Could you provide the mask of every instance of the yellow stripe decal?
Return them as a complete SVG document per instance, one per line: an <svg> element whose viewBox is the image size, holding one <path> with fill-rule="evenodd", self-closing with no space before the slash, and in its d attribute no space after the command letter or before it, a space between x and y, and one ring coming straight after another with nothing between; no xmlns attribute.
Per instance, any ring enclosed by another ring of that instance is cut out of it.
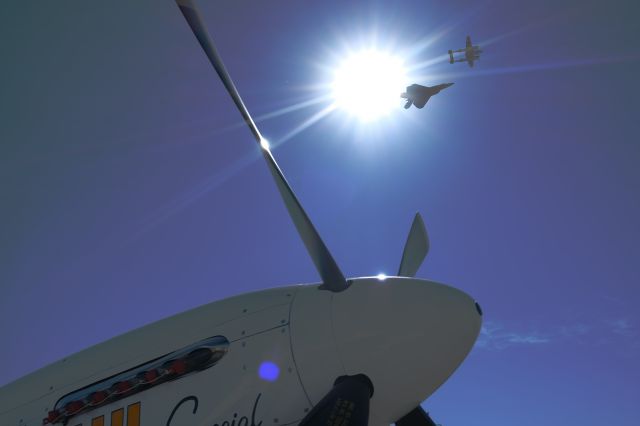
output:
<svg viewBox="0 0 640 426"><path fill-rule="evenodd" d="M124 420L124 409L122 408L117 410L116 410L111 413L111 426L123 426Z"/></svg>
<svg viewBox="0 0 640 426"><path fill-rule="evenodd" d="M139 401L138 403L132 404L127 407L127 426L140 426L140 419L141 405Z"/></svg>
<svg viewBox="0 0 640 426"><path fill-rule="evenodd" d="M104 426L104 416L98 416L100 417L93 418L91 424L91 426Z"/></svg>

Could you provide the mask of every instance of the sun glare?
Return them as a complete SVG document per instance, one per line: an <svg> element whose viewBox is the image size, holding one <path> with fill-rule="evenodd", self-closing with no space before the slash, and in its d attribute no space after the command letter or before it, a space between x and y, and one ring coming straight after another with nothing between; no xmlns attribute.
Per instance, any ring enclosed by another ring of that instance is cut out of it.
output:
<svg viewBox="0 0 640 426"><path fill-rule="evenodd" d="M401 60L389 54L375 50L366 50L351 55L340 64L336 71L332 87L335 104L339 107L354 115L363 121L369 122L387 115L391 110L399 105L400 94L404 89L407 83L404 67Z"/></svg>

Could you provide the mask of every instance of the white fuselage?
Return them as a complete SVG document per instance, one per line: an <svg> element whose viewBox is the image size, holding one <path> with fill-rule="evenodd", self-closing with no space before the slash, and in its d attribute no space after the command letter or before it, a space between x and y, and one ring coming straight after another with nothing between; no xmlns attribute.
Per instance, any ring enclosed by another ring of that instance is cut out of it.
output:
<svg viewBox="0 0 640 426"><path fill-rule="evenodd" d="M178 426L280 426L297 423L330 390L337 376L364 373L373 381L374 394L371 400L370 424L379 425L392 423L418 405L448 378L468 354L480 330L481 317L472 298L455 288L425 280L389 277L384 280L373 278L354 279L347 290L337 293L319 289L317 285L299 285L249 293L209 304L138 329L63 359L0 389L0 426L39 426L60 400L87 387L210 337L222 336L228 340L228 351L215 365L70 417L68 425L99 426Z"/></svg>

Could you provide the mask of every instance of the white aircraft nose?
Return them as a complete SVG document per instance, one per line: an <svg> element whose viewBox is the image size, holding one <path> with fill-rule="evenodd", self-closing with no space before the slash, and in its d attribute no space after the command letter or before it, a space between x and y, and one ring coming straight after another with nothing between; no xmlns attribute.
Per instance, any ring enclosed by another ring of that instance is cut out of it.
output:
<svg viewBox="0 0 640 426"><path fill-rule="evenodd" d="M332 305L333 327L337 350L347 374L365 373L372 381L375 389L371 403L370 424L392 423L414 408L431 394L454 372L470 351L479 333L481 325L481 312L479 307L469 295L455 288L429 281L405 278L368 278L355 280L347 291L334 294Z"/></svg>

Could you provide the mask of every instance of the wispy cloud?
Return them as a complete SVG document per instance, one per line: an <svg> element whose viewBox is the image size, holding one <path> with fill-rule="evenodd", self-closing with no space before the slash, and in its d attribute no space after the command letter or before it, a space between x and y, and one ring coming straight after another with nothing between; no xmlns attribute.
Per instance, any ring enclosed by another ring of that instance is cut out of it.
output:
<svg viewBox="0 0 640 426"><path fill-rule="evenodd" d="M537 335L523 335L513 334L509 336L508 341L509 343L520 344L532 344L549 343L550 339L547 337L541 337Z"/></svg>
<svg viewBox="0 0 640 426"><path fill-rule="evenodd" d="M487 349L501 350L510 347L520 345L539 345L552 342L550 337L534 330L521 331L511 330L507 330L503 325L493 321L487 321L481 329L480 335L477 342L477 346Z"/></svg>
<svg viewBox="0 0 640 426"><path fill-rule="evenodd" d="M614 318L616 319L598 320L589 323L585 322L577 322L572 324L554 325L548 326L542 329L538 327L523 327L507 325L497 321L486 321L481 330L477 343L477 347L492 350L502 350L513 347L538 346L554 343L568 342L572 344L596 346L616 342L628 349L640 349L640 335L637 328L629 318Z"/></svg>
<svg viewBox="0 0 640 426"><path fill-rule="evenodd" d="M562 325L557 327L557 332L561 337L566 338L571 338L583 336L587 335L593 328L583 323L574 323L576 324Z"/></svg>
<svg viewBox="0 0 640 426"><path fill-rule="evenodd" d="M617 335L623 336L632 337L636 335L636 331L628 319L622 318L617 319L604 321L609 328L611 332Z"/></svg>

